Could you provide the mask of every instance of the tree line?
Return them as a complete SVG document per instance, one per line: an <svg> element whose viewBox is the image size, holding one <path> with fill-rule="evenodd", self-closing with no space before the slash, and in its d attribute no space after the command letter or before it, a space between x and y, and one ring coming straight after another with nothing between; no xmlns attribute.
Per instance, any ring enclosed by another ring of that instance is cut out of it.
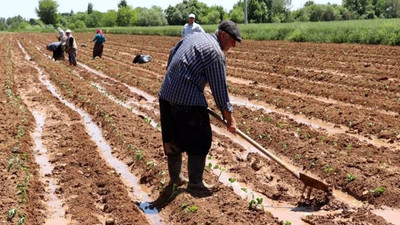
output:
<svg viewBox="0 0 400 225"><path fill-rule="evenodd" d="M54 0L38 0L38 6L35 10L39 19L32 18L28 20L19 15L14 17L7 18L0 18L0 30L19 30L31 27L52 27L57 26L64 27L68 27L72 29L92 27L137 26L150 26L181 25L187 22L187 16L191 13L195 13L197 22L201 24L216 24L225 19L230 19L235 22L239 23L243 23L244 19L244 1L240 0L234 5L232 10L226 12L222 6L209 6L197 0L184 0L174 6L170 6L163 11L161 7L155 6L148 8L138 7L134 8L128 5L126 0L121 0L118 4L118 10L109 10L105 12L94 10L94 5L89 3L85 12L76 12L58 13L58 3ZM400 0L343 0L342 5L334 4L317 4L313 1L307 1L302 8L295 10L290 10L291 4L291 0L247 0L248 21L251 23L284 23L300 21L302 22L311 21L327 21L384 18L396 18L400 17Z"/></svg>

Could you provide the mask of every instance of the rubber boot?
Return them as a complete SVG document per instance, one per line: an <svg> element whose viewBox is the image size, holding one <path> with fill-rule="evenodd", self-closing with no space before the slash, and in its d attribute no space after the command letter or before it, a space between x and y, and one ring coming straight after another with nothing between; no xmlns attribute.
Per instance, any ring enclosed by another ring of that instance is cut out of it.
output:
<svg viewBox="0 0 400 225"><path fill-rule="evenodd" d="M178 154L176 155L167 155L168 164L168 168L170 179L170 185L177 184L175 185L180 186L188 183L188 179L184 178L181 172L182 160L182 154Z"/></svg>
<svg viewBox="0 0 400 225"><path fill-rule="evenodd" d="M210 190L211 186L203 182L203 174L205 166L206 159L206 155L189 155L188 158L188 162L189 182L187 188L188 191L196 194L208 196L212 194L212 191Z"/></svg>

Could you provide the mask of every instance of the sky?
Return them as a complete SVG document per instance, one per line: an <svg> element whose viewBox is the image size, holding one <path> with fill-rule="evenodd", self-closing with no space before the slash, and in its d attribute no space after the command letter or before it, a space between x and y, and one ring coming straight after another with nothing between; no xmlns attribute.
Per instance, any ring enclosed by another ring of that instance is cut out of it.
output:
<svg viewBox="0 0 400 225"><path fill-rule="evenodd" d="M26 19L33 18L38 18L34 9L38 7L38 0L0 0L0 17L6 18L20 15ZM58 12L60 13L73 11L76 12L83 12L87 10L88 3L92 3L94 10L105 12L110 9L116 10L120 0L55 0L59 3ZM133 8L138 7L144 7L149 8L154 5L160 6L162 9L166 9L170 5L174 6L183 0L127 0L128 5L132 6ZM205 3L209 6L217 5L222 6L227 11L231 10L238 0L198 0L201 2ZM292 0L292 5L291 9L297 9L302 7L307 0ZM315 3L320 4L326 4L329 2L333 4L341 4L343 0L314 0Z"/></svg>

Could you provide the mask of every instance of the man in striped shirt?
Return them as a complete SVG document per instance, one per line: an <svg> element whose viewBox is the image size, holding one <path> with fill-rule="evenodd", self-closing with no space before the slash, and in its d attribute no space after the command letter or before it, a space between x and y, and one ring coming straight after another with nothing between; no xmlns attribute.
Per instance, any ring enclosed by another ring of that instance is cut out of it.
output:
<svg viewBox="0 0 400 225"><path fill-rule="evenodd" d="M210 195L211 192L203 181L203 174L206 157L211 146L212 134L204 91L206 85L208 82L216 104L227 121L227 128L231 133L236 133L236 123L232 114L233 108L229 100L226 77L225 52L236 45L236 41L241 42L242 38L238 28L234 22L227 20L221 22L215 34L208 34L201 32L192 34L191 38L183 39L174 46L170 52L167 67L167 72L159 92L159 99L164 150L168 160L168 167L170 178L170 186L174 184L183 185L188 181L181 175L182 152L186 152L188 156L188 165L189 181L187 189L193 193Z"/></svg>

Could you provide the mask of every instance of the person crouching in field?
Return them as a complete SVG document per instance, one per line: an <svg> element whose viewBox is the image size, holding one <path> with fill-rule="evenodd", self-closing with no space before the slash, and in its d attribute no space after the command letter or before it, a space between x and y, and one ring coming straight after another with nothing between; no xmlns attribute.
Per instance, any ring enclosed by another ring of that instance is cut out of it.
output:
<svg viewBox="0 0 400 225"><path fill-rule="evenodd" d="M191 38L183 38L171 49L167 65L167 71L159 92L159 101L163 144L165 153L167 157L168 169L170 177L170 186L174 184L179 186L188 182L181 174L182 152L186 152L188 156L188 170L189 178L187 190L194 194L202 196L211 194L210 186L203 182L203 174L207 155L211 146L212 134L209 115L207 109L207 104L204 94L204 88L208 82L216 104L222 112L227 122L227 130L236 134L236 122L233 116L233 107L229 100L226 76L225 52L242 40L239 30L236 24L228 19L221 22L215 34L207 34L203 32L198 32L191 34Z"/></svg>
<svg viewBox="0 0 400 225"><path fill-rule="evenodd" d="M51 57L55 60L54 61L60 60L64 60L64 54L61 42L54 42L46 45L46 49L53 52L53 56Z"/></svg>
<svg viewBox="0 0 400 225"><path fill-rule="evenodd" d="M91 41L95 42L95 44L93 50L93 58L94 60L97 55L101 59L103 51L104 43L106 40L102 30L101 29L97 29L96 34L93 40Z"/></svg>
<svg viewBox="0 0 400 225"><path fill-rule="evenodd" d="M59 41L60 42L54 42L47 45L46 44L46 49L53 52L53 57L52 57L55 61L60 60L64 60L64 57L65 43L67 39L67 38L63 30L59 27L58 26L57 30L59 34L60 35L56 36Z"/></svg>
<svg viewBox="0 0 400 225"><path fill-rule="evenodd" d="M67 39L66 42L66 47L65 51L68 53L69 57L69 61L70 65L72 65L76 66L77 64L76 60L77 52L77 47L76 42L74 38L71 33L72 33L70 29L69 28L66 32Z"/></svg>

